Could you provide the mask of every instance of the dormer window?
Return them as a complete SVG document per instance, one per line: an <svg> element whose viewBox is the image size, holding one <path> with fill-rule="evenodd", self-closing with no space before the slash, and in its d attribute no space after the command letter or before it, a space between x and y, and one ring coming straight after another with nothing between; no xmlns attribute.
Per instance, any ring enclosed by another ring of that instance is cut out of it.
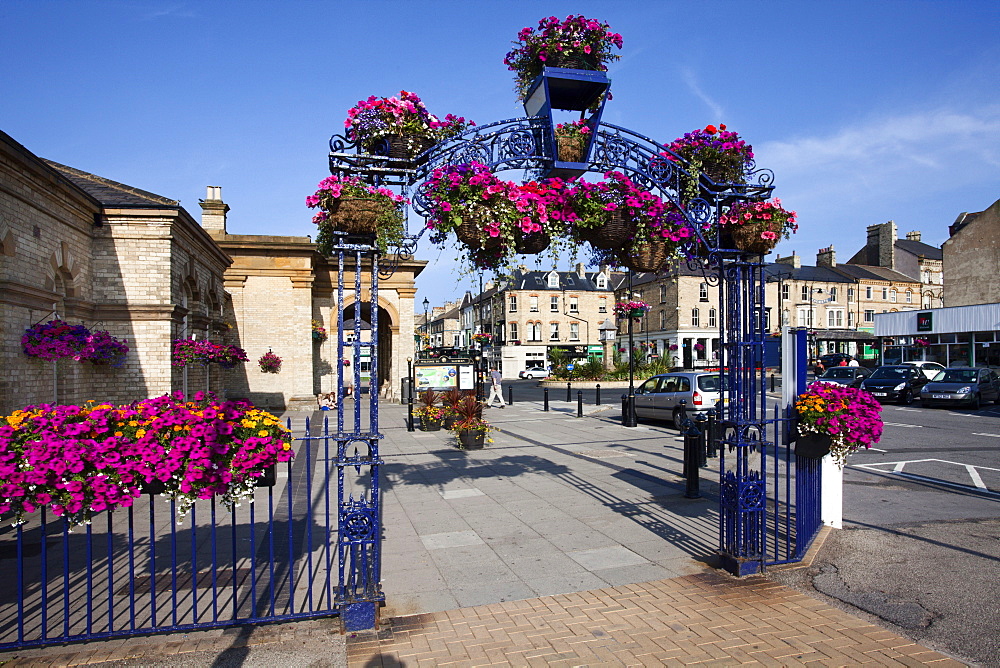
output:
<svg viewBox="0 0 1000 668"><path fill-rule="evenodd" d="M607 280L608 282L607 276L603 274L599 274L596 279L596 285L598 289L607 289Z"/></svg>
<svg viewBox="0 0 1000 668"><path fill-rule="evenodd" d="M548 274L548 287L559 289L559 276L557 272L553 271Z"/></svg>

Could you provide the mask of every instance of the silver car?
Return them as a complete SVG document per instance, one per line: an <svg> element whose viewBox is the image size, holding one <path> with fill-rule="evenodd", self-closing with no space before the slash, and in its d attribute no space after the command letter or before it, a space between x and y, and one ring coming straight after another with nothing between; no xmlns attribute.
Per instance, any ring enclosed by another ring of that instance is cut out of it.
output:
<svg viewBox="0 0 1000 668"><path fill-rule="evenodd" d="M983 403L989 402L1000 403L1000 379L991 369L979 368L945 368L922 388L920 396L921 405L927 407L939 405L966 405L975 410L979 409Z"/></svg>
<svg viewBox="0 0 1000 668"><path fill-rule="evenodd" d="M720 400L724 380L718 372L676 372L650 377L635 390L635 409L637 417L664 420L672 420L676 426L679 422L680 410L680 403L683 399L689 417L693 417L698 413L703 413L714 407Z"/></svg>

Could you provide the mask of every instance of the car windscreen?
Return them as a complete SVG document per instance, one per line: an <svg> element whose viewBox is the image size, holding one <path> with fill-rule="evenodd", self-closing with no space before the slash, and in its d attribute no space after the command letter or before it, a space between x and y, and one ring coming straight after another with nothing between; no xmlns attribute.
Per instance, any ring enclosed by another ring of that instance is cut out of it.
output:
<svg viewBox="0 0 1000 668"><path fill-rule="evenodd" d="M937 373L931 382L960 383L967 383L976 382L978 378L978 372L971 369L967 370L957 369L947 369Z"/></svg>
<svg viewBox="0 0 1000 668"><path fill-rule="evenodd" d="M723 379L718 375L707 375L698 377L698 386L701 391L708 392L720 392L723 386Z"/></svg>
<svg viewBox="0 0 1000 668"><path fill-rule="evenodd" d="M840 367L827 370L821 377L824 378L829 378L852 379L855 377L855 369L850 367Z"/></svg>
<svg viewBox="0 0 1000 668"><path fill-rule="evenodd" d="M910 369L905 367L880 367L874 371L870 377L872 379L907 379L910 375Z"/></svg>

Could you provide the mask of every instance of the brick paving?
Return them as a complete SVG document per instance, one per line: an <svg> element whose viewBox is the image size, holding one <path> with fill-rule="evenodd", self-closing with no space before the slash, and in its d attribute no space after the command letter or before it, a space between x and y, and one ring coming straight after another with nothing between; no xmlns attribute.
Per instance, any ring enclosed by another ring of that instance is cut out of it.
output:
<svg viewBox="0 0 1000 668"><path fill-rule="evenodd" d="M897 666L961 666L965 664L760 576L738 579L711 570L700 574L595 590L384 619L381 630L348 635L347 646L348 665L367 668L438 666L652 666L675 665L849 666L860 665Z"/></svg>

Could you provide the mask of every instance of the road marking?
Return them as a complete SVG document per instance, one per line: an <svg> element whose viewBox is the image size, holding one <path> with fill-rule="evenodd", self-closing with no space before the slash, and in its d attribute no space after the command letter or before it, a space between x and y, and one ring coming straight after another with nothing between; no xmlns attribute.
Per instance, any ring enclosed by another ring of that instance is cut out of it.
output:
<svg viewBox="0 0 1000 668"><path fill-rule="evenodd" d="M906 427L909 428L923 428L923 425L917 425L901 423L886 422L882 423L886 426Z"/></svg>
<svg viewBox="0 0 1000 668"><path fill-rule="evenodd" d="M966 465L966 468L970 476L976 486L981 489L986 490L987 488L983 482L981 477L976 469L976 467L972 465Z"/></svg>
<svg viewBox="0 0 1000 668"><path fill-rule="evenodd" d="M1000 434L984 433L974 433L971 435L980 436L984 436L991 437L1000 438Z"/></svg>
<svg viewBox="0 0 1000 668"><path fill-rule="evenodd" d="M962 490L970 489L969 485L962 484L922 475L908 473L903 470L907 464L911 464L933 462L957 466L965 469L976 489L991 496L1000 498L1000 492L995 492L988 489L981 477L979 470L1000 472L1000 469L991 467L962 464L945 460L935 459L921 459L893 462L883 462L867 464L854 464L850 467L895 475L910 479L929 482ZM893 467L890 471L880 467Z"/></svg>
<svg viewBox="0 0 1000 668"><path fill-rule="evenodd" d="M921 410L922 409L897 407L895 410L902 411L921 412Z"/></svg>
<svg viewBox="0 0 1000 668"><path fill-rule="evenodd" d="M868 448L869 451L883 452L884 453L888 452L887 450L876 448Z"/></svg>
<svg viewBox="0 0 1000 668"><path fill-rule="evenodd" d="M956 416L965 417L983 417L983 415L976 413L959 413L951 411L948 411L947 414Z"/></svg>
<svg viewBox="0 0 1000 668"><path fill-rule="evenodd" d="M906 478L920 481L929 482L935 484L952 488L963 491L970 491L974 490L970 486L929 477L902 472L895 475ZM991 491L984 488L983 490L975 489L977 493L1000 499L1000 493Z"/></svg>

